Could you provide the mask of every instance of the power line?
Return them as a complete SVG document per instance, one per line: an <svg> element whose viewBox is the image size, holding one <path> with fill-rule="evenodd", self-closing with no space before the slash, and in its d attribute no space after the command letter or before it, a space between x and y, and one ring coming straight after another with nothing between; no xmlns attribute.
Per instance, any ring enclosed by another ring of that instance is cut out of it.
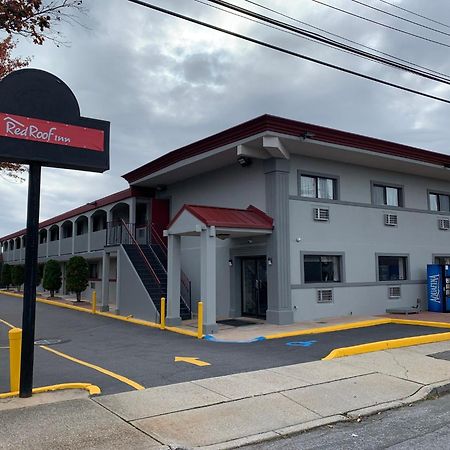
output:
<svg viewBox="0 0 450 450"><path fill-rule="evenodd" d="M437 71L402 58L382 51L373 47L368 46L361 43L337 34L303 21L261 4L251 0L244 0L244 1L260 8L271 12L288 19L324 33L359 46L366 49L370 50L408 64L425 70L429 72L437 74L450 79L450 76L442 72Z"/></svg>
<svg viewBox="0 0 450 450"><path fill-rule="evenodd" d="M128 0L129 2L157 11L186 21L239 38L246 41L302 59L349 74L375 82L428 98L450 104L450 100L432 95L374 77L367 75L333 64L292 51L248 36L225 29L173 11L139 0Z"/></svg>
<svg viewBox="0 0 450 450"><path fill-rule="evenodd" d="M207 2L220 5L232 10L245 14L249 16L277 26L299 34L300 35L310 37L317 41L326 43L340 49L344 49L357 55L362 56L376 62L384 64L394 68L406 71L431 80L441 82L446 84L450 84L450 79L434 75L411 67L364 51L325 37L316 33L307 31L286 23L238 6L223 0L206 0Z"/></svg>
<svg viewBox="0 0 450 450"><path fill-rule="evenodd" d="M420 17L430 21L448 28L450 28L450 25L440 22L436 20L415 12L411 10L404 8L385 0L377 0L379 1L390 6L409 13L418 17Z"/></svg>
<svg viewBox="0 0 450 450"><path fill-rule="evenodd" d="M346 14L378 25L410 36L433 43L450 48L450 44L447 44L440 41L433 40L433 39L418 35L414 33L391 26L362 16L343 9L337 7L323 2L318 0L311 0L314 2Z"/></svg>
<svg viewBox="0 0 450 450"><path fill-rule="evenodd" d="M432 27L407 19L403 17L373 6L358 0L349 0L365 7L382 13L396 18L404 21L424 28L448 36L450 36L450 33L445 32Z"/></svg>

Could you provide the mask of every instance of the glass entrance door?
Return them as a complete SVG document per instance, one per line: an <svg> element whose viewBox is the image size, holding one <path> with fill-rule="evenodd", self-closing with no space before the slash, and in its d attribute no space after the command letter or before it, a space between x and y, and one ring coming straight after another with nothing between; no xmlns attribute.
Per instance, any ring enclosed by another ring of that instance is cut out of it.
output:
<svg viewBox="0 0 450 450"><path fill-rule="evenodd" d="M242 315L265 318L266 317L267 303L267 282L266 261L266 257L261 257L257 258L246 258L242 259Z"/></svg>

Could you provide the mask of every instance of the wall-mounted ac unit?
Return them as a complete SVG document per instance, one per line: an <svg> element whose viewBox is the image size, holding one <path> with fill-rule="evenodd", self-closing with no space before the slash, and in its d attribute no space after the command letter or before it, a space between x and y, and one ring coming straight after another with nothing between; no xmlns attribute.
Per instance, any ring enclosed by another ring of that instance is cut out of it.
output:
<svg viewBox="0 0 450 450"><path fill-rule="evenodd" d="M333 290L331 289L318 289L317 292L317 303L332 303L333 301Z"/></svg>
<svg viewBox="0 0 450 450"><path fill-rule="evenodd" d="M448 218L439 218L438 221L438 226L440 230L449 230L450 228L450 219Z"/></svg>
<svg viewBox="0 0 450 450"><path fill-rule="evenodd" d="M388 296L390 299L394 299L402 297L401 296L401 287L399 286L389 286L388 289Z"/></svg>
<svg viewBox="0 0 450 450"><path fill-rule="evenodd" d="M329 221L329 209L327 208L314 208L314 220L317 221Z"/></svg>
<svg viewBox="0 0 450 450"><path fill-rule="evenodd" d="M389 214L384 214L384 224L387 226L397 226L398 224L398 218L396 214L391 214L387 213Z"/></svg>

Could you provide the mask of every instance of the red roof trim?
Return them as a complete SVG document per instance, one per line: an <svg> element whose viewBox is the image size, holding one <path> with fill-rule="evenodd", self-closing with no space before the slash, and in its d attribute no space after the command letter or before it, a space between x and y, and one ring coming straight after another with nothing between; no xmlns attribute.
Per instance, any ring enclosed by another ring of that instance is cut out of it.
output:
<svg viewBox="0 0 450 450"><path fill-rule="evenodd" d="M314 135L313 139L322 142L362 149L369 151L450 167L450 155L443 154L400 144L325 127L283 118L269 115L264 115L170 152L122 176L131 183L176 163L214 149L260 133L268 131L295 136L300 136L307 132Z"/></svg>
<svg viewBox="0 0 450 450"><path fill-rule="evenodd" d="M200 205L191 205L185 204L174 217L167 227L169 229L176 221L184 211L187 211L204 223L208 226L213 226L231 228L262 229L273 230L273 219L265 213L257 208L251 205L246 209L240 209Z"/></svg>
<svg viewBox="0 0 450 450"><path fill-rule="evenodd" d="M131 197L140 196L150 196L153 191L135 187L131 187L126 189L102 198L89 203L44 221L39 224L39 229L46 227L67 219L108 205ZM0 241L8 240L18 236L26 235L26 229L24 229L0 238Z"/></svg>

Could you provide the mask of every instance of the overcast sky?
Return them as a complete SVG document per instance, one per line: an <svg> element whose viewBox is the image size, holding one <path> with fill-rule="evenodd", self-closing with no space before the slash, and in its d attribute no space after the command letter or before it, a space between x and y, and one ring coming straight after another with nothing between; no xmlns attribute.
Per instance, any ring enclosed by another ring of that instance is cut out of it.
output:
<svg viewBox="0 0 450 450"><path fill-rule="evenodd" d="M48 70L67 83L77 97L84 116L100 118L111 121L111 170L102 174L44 168L42 179L41 220L48 218L127 187L121 175L171 150L265 113L354 132L450 154L450 105L423 98L351 76L182 21L122 0L83 0L88 13L79 19L84 26L63 24L60 28L71 46L57 47L50 42L40 47L21 40L16 56L32 56L30 67ZM449 48L395 32L343 14L309 0L256 0L300 20L441 72L450 74ZM435 95L450 98L450 87L415 77L239 18L190 0L149 0L149 2L318 58ZM27 185L12 182L0 177L1 214L0 236L25 227ZM368 9L349 0L322 0L325 2L450 45L450 36L430 31ZM396 4L450 25L450 2L446 0L390 0ZM433 27L437 25L388 6L379 0L364 0L369 4ZM248 8L257 9L243 0L229 0ZM450 28L439 26L447 34Z"/></svg>

